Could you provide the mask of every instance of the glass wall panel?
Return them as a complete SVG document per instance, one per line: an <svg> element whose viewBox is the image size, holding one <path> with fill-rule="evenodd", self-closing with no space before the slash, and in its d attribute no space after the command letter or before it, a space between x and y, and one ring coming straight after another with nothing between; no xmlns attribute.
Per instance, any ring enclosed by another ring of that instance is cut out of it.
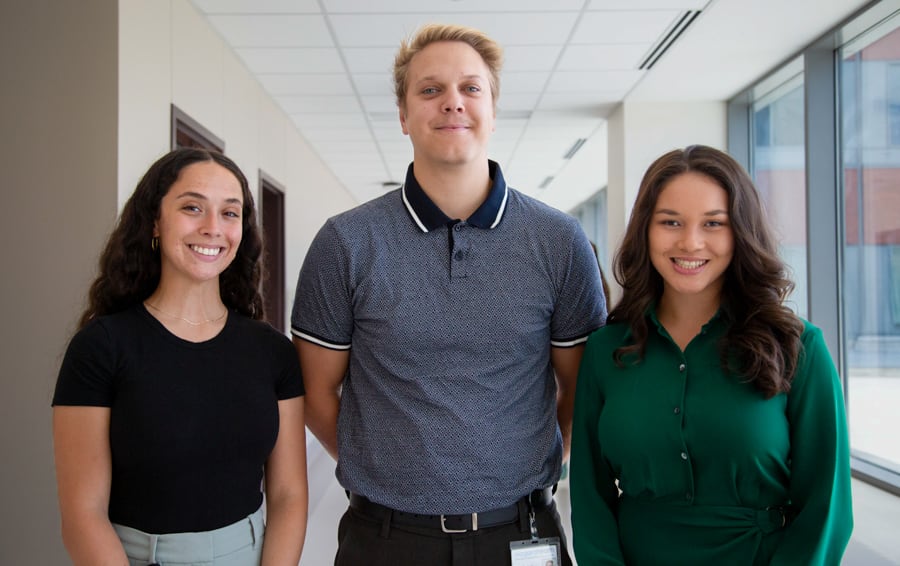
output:
<svg viewBox="0 0 900 566"><path fill-rule="evenodd" d="M841 129L842 195L844 210L844 279L843 284L844 320L844 340L847 357L848 407L852 448L857 456L891 470L900 472L900 444L897 440L900 416L896 408L900 403L900 28L900 20L895 18L882 23L842 47L840 51L840 117Z"/></svg>
<svg viewBox="0 0 900 566"><path fill-rule="evenodd" d="M598 260L604 274L610 274L611 251L607 236L607 191L604 187L592 197L569 212L577 218L588 237L597 247Z"/></svg>
<svg viewBox="0 0 900 566"><path fill-rule="evenodd" d="M800 316L808 317L807 276L804 118L804 106L802 73L798 74L792 68L795 74L768 92L754 95L755 99L752 105L752 123L751 174L760 192L777 233L782 257L791 269L791 276L797 286L789 300L791 305Z"/></svg>

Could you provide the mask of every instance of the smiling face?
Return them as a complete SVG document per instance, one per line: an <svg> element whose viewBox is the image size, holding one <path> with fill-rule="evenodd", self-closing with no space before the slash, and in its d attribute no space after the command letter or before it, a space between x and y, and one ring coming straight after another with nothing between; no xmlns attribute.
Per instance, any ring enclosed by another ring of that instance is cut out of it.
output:
<svg viewBox="0 0 900 566"><path fill-rule="evenodd" d="M242 221L243 201L241 184L229 170L212 161L205 161L192 164L182 169L178 177L161 201L159 217L154 228L154 235L160 238L161 280L181 278L201 283L216 278L230 265L236 254L242 238Z"/></svg>
<svg viewBox="0 0 900 566"><path fill-rule="evenodd" d="M703 174L689 171L673 177L661 191L655 206L648 231L650 257L652 264L664 281L663 301L702 298L719 302L726 271L732 259L734 248L734 236L730 225L728 196L726 191L711 178Z"/></svg>
<svg viewBox="0 0 900 566"><path fill-rule="evenodd" d="M495 115L490 83L490 71L478 52L467 44L459 41L439 41L428 45L413 57L408 68L407 92L400 109L400 120L403 132L410 136L414 150L415 165L430 166L462 165L487 160L487 145L495 124Z"/></svg>

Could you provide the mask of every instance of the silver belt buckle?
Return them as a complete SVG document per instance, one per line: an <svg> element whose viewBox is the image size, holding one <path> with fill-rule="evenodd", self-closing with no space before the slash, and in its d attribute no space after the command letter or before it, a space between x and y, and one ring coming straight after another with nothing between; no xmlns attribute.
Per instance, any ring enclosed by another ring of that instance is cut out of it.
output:
<svg viewBox="0 0 900 566"><path fill-rule="evenodd" d="M447 529L445 522L445 515L441 513L440 518L441 529L444 533L451 534L458 534L467 532L467 529L455 530L457 529ZM478 513L471 513L472 519L472 531L478 531Z"/></svg>

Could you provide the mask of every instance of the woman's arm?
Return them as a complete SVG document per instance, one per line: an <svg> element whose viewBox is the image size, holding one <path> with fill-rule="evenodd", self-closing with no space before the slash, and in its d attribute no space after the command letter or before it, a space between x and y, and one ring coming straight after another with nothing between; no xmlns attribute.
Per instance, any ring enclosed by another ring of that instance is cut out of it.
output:
<svg viewBox="0 0 900 566"><path fill-rule="evenodd" d="M625 565L619 541L617 520L615 514L618 492L613 473L603 454L603 450L598 438L598 422L603 405L598 384L599 379L596 361L601 355L609 357L609 352L599 353L597 340L593 337L588 342L582 359L577 382L572 430L572 440L570 478L570 489L572 513L573 545L577 562L590 565Z"/></svg>
<svg viewBox="0 0 900 566"><path fill-rule="evenodd" d="M53 426L55 461L62 526L63 542L75 565L128 566L128 561L121 543L112 526L108 514L111 479L111 452L109 442L110 416L111 410L107 407L57 406L53 410Z"/></svg>
<svg viewBox="0 0 900 566"><path fill-rule="evenodd" d="M266 515L266 529L263 548L262 566L288 565L296 566L299 561L305 538L308 508L308 494L303 396L279 401L279 431L275 446L267 462L265 469Z"/></svg>
<svg viewBox="0 0 900 566"><path fill-rule="evenodd" d="M819 329L809 326L804 334L801 360L788 397L787 413L790 424L791 450L791 470L790 491L793 520L788 526L772 560L771 565L839 565L852 531L851 483L847 426L840 380Z"/></svg>

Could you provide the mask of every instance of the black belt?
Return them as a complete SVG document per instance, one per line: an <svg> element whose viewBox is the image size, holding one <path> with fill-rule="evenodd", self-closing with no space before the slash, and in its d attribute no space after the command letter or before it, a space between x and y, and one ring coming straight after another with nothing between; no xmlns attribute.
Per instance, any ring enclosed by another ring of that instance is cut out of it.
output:
<svg viewBox="0 0 900 566"><path fill-rule="evenodd" d="M371 501L363 496L349 493L349 501L350 507L368 517L382 522L390 513L390 521L396 525L438 529L446 533L454 534L513 523L519 519L520 509L540 511L550 507L553 502L553 488L537 489L510 506L483 512L453 515L439 515L417 514L395 510Z"/></svg>

